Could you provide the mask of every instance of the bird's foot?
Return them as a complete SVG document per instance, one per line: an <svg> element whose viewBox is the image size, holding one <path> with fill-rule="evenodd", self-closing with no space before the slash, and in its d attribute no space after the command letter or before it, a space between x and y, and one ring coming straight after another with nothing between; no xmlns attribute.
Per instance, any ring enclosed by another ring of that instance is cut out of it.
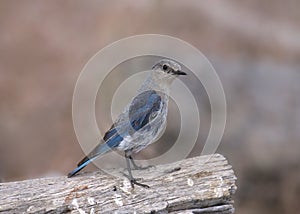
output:
<svg viewBox="0 0 300 214"><path fill-rule="evenodd" d="M133 187L134 189L134 185L136 185L140 186L144 188L150 188L148 185L137 182L137 179L133 178L132 176L128 175L124 172L121 173L130 181L132 189Z"/></svg>
<svg viewBox="0 0 300 214"><path fill-rule="evenodd" d="M150 186L148 186L148 185L137 182L136 179L134 179L134 178L130 180L132 188L134 188L134 185L136 185L140 186L144 188L150 188Z"/></svg>

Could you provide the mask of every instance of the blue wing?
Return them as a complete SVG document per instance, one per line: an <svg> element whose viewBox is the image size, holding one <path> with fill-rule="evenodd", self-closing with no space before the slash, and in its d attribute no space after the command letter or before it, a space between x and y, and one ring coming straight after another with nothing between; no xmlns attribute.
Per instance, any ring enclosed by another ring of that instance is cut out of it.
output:
<svg viewBox="0 0 300 214"><path fill-rule="evenodd" d="M158 111L159 111L161 103L161 98L154 90L150 90L142 93L137 96L133 101L129 109L129 115L130 123L134 130L137 131L142 128L149 123L151 118L149 117L154 113Z"/></svg>
<svg viewBox="0 0 300 214"><path fill-rule="evenodd" d="M161 97L153 90L149 90L151 91L146 91L140 94L133 99L129 108L129 116L130 124L135 131L137 131L142 128L150 122L150 116L155 112L159 110L161 102ZM126 135L126 133L118 133L118 129L115 124L107 132L102 140L105 141L99 144L84 158L78 163L78 167L68 174L68 178L76 174L86 166L100 155L105 153L109 151L113 148L115 148L122 142L123 138L122 136ZM117 124L120 126L121 124Z"/></svg>

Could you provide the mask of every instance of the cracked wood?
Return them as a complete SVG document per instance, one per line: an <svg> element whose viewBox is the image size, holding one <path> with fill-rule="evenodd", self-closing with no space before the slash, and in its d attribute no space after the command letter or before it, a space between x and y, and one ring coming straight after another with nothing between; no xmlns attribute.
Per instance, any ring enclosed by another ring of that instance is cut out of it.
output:
<svg viewBox="0 0 300 214"><path fill-rule="evenodd" d="M122 174L122 170L112 170L113 173L118 173L120 177L115 177L102 172L84 173L72 178L62 177L43 178L16 182L0 183L0 213L109 213L113 212L122 213L224 213L233 213L234 210L232 197L236 190L235 182L236 178L232 169L225 158L222 155L217 154L210 156L201 156L187 159L170 164L160 165L143 170L133 172L135 177L142 178L140 181L150 186L150 190L137 186L133 190L128 180Z"/></svg>

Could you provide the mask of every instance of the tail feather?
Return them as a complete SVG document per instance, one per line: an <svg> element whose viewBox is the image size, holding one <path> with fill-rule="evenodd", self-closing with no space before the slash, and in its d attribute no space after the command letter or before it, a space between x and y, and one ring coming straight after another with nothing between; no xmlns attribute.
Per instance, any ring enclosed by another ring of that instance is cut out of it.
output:
<svg viewBox="0 0 300 214"><path fill-rule="evenodd" d="M80 166L89 160L90 158L87 156L83 158L77 165L78 168Z"/></svg>
<svg viewBox="0 0 300 214"><path fill-rule="evenodd" d="M68 178L72 177L73 176L83 169L83 168L89 164L93 159L87 159L85 162L80 165L78 165L78 167L73 170L73 171L68 174Z"/></svg>
<svg viewBox="0 0 300 214"><path fill-rule="evenodd" d="M111 149L107 144L100 144L95 148L84 158L78 163L77 168L76 168L68 174L68 177L72 177L73 176L83 169L85 167L91 162L98 157L98 156L107 152Z"/></svg>
<svg viewBox="0 0 300 214"><path fill-rule="evenodd" d="M84 158L77 164L78 167L82 165L89 160L94 158L111 150L111 149L105 142L104 144L100 144L96 147Z"/></svg>

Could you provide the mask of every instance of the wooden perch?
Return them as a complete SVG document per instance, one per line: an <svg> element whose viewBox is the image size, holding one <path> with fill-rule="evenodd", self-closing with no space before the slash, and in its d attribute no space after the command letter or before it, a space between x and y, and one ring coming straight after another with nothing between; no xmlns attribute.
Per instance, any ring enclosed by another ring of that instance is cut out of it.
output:
<svg viewBox="0 0 300 214"><path fill-rule="evenodd" d="M235 182L236 178L231 167L222 155L216 154L212 156L203 156L187 159L177 162L171 164L161 165L144 170L134 171L134 177L143 179L140 180L151 187L148 189L137 186L132 190L129 182L124 176L116 177L102 172L84 173L78 176L71 178L67 178L66 176L28 180L18 182L0 183L0 213L101 213L224 213L233 213L234 210L232 197L236 190Z"/></svg>

